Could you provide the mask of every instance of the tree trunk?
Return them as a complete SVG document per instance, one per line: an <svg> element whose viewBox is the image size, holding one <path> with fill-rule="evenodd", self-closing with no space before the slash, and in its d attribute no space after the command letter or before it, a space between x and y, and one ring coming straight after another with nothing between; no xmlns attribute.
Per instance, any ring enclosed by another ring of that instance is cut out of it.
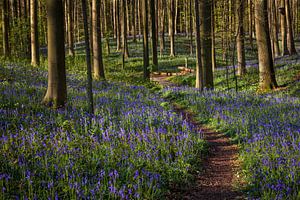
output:
<svg viewBox="0 0 300 200"><path fill-rule="evenodd" d="M278 37L278 20L276 10L276 1L271 1L271 5L272 21L272 27L273 31L272 32L273 38L274 52L274 56L276 57L280 56L280 51Z"/></svg>
<svg viewBox="0 0 300 200"><path fill-rule="evenodd" d="M92 116L94 113L93 99L92 84L92 79L91 60L91 54L89 42L90 42L89 36L88 23L87 11L86 0L82 0L82 9L84 28L84 32L86 47L86 54L87 72L87 88L88 104L88 108L90 116Z"/></svg>
<svg viewBox="0 0 300 200"><path fill-rule="evenodd" d="M209 89L213 89L214 86L213 83L212 60L212 54L211 49L212 49L211 28L211 0L200 0L200 4L201 14L200 16L201 20L201 31L201 58L203 69L203 87Z"/></svg>
<svg viewBox="0 0 300 200"><path fill-rule="evenodd" d="M157 36L156 32L156 28L155 7L155 0L150 0L150 11L151 19L152 35L152 57L153 67L153 71L157 71L158 69L158 65L157 48L157 40L156 36Z"/></svg>
<svg viewBox="0 0 300 200"><path fill-rule="evenodd" d="M117 51L120 51L121 49L121 27L120 12L120 0L116 0L116 10L117 24L116 22L117 28Z"/></svg>
<svg viewBox="0 0 300 200"><path fill-rule="evenodd" d="M60 107L64 107L67 99L66 74L65 66L64 35L64 13L62 0L46 0L47 10L47 14L48 14L47 18L48 34L48 86L46 94L43 101L47 105L56 108Z"/></svg>
<svg viewBox="0 0 300 200"><path fill-rule="evenodd" d="M260 77L259 90L262 91L267 91L273 89L277 87L277 82L276 82L274 66L272 56L271 42L270 38L268 22L267 4L267 0L255 0L255 14L256 24L255 24L257 44L258 49L259 69L259 79Z"/></svg>
<svg viewBox="0 0 300 200"><path fill-rule="evenodd" d="M165 7L166 5L165 0L159 0L160 14L160 56L164 55L163 54L164 48L165 50L165 40L164 36L166 35L164 35L165 29Z"/></svg>
<svg viewBox="0 0 300 200"><path fill-rule="evenodd" d="M102 55L102 49L101 32L100 13L100 4L101 4L100 0L92 0L92 28L93 48L93 64L94 78L97 79L105 79L103 62Z"/></svg>
<svg viewBox="0 0 300 200"><path fill-rule="evenodd" d="M127 10L126 1L128 0L122 0L122 10L123 8L122 17L122 48L123 48L122 52L125 58L127 59L129 56L128 50L127 33L127 24L128 26L127 17Z"/></svg>
<svg viewBox="0 0 300 200"><path fill-rule="evenodd" d="M2 19L3 21L2 25L3 37L3 53L5 57L9 57L10 55L9 37L9 23L8 4L8 0L3 0L2 11Z"/></svg>
<svg viewBox="0 0 300 200"><path fill-rule="evenodd" d="M189 5L190 3L189 9L190 7L189 14L189 31L190 35L189 33L190 39L190 56L194 55L193 54L193 22L192 24L193 20L192 5L192 0L189 0ZM199 10L199 6L198 4L199 2L197 1L198 8ZM196 26L200 25L200 21L199 20L199 24ZM199 28L199 32L200 34L200 30ZM200 18L198 19L200 20Z"/></svg>
<svg viewBox="0 0 300 200"><path fill-rule="evenodd" d="M34 66L38 66L39 64L39 49L38 32L38 24L37 19L38 21L37 14L37 0L31 0L30 8L30 12L31 18L30 17L31 29L31 64Z"/></svg>
<svg viewBox="0 0 300 200"><path fill-rule="evenodd" d="M68 15L67 17L68 21L67 25L68 23L68 52L70 56L74 56L75 55L74 46L74 30L73 17L74 5L74 1L72 0L68 0Z"/></svg>
<svg viewBox="0 0 300 200"><path fill-rule="evenodd" d="M287 47L290 55L294 55L298 53L297 52L295 46L293 34L293 30L292 19L291 14L292 12L290 8L290 0L285 0L285 9L286 17L287 33Z"/></svg>
<svg viewBox="0 0 300 200"><path fill-rule="evenodd" d="M132 19L132 28L133 42L136 42L136 14L135 16L136 9L136 5L135 7L136 3L136 0L132 0L132 7L131 9L132 13L131 11Z"/></svg>
<svg viewBox="0 0 300 200"><path fill-rule="evenodd" d="M147 25L148 21L148 1L146 0L142 0L143 2L143 54L144 72L144 79L146 80L150 80L149 59L149 47L148 40L149 30Z"/></svg>
<svg viewBox="0 0 300 200"><path fill-rule="evenodd" d="M281 31L282 49L282 55L289 55L289 52L287 46L287 28L286 21L285 4L285 0L281 0L281 4L279 9L280 13Z"/></svg>
<svg viewBox="0 0 300 200"><path fill-rule="evenodd" d="M194 4L196 23L196 57L197 61L196 68L196 83L195 87L201 90L203 90L203 73L201 57L201 53L200 28L200 23L199 6L199 0L194 0Z"/></svg>
<svg viewBox="0 0 300 200"><path fill-rule="evenodd" d="M237 37L237 49L238 67L238 75L240 76L244 76L246 73L245 53L245 49L244 34L244 0L239 0L237 1L238 21L238 27L237 32L238 30Z"/></svg>
<svg viewBox="0 0 300 200"><path fill-rule="evenodd" d="M174 3L175 5L175 0L169 0L169 29L170 45L170 56L173 57L175 56L175 7Z"/></svg>

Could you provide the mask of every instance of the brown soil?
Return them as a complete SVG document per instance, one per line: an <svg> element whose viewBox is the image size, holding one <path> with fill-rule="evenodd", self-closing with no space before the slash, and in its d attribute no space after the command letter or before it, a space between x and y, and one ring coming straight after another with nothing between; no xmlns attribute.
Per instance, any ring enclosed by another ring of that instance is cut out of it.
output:
<svg viewBox="0 0 300 200"><path fill-rule="evenodd" d="M188 112L175 105L175 109L189 120L189 121L197 126L199 131L207 142L209 146L208 154L206 158L198 158L202 160L202 171L196 175L196 180L194 184L183 188L173 188L167 198L167 199L204 200L225 200L246 199L241 192L239 192L236 186L241 186L241 181L238 172L240 168L240 164L238 160L238 149L237 145L231 143L229 139L223 134L206 127L203 125L197 123L194 119L193 114ZM161 76L157 77L153 77L153 80L164 86L172 87L174 85L167 81L166 77Z"/></svg>

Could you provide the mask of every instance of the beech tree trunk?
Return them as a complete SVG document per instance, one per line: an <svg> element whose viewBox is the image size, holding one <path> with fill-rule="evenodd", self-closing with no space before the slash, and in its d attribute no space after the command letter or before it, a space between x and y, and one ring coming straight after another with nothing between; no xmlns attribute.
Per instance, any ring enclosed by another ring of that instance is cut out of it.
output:
<svg viewBox="0 0 300 200"><path fill-rule="evenodd" d="M148 25L148 0L142 0L143 4L142 6L143 10L143 53L144 77L145 80L150 80L149 60L149 48L148 39L149 31L147 23Z"/></svg>
<svg viewBox="0 0 300 200"><path fill-rule="evenodd" d="M152 55L153 71L157 71L158 69L158 64L157 47L157 40L156 27L155 6L155 0L150 0L150 10L151 16L152 38Z"/></svg>
<svg viewBox="0 0 300 200"><path fill-rule="evenodd" d="M102 49L101 32L100 13L100 7L101 3L100 0L92 0L92 28L93 48L93 64L94 78L97 79L105 79L104 68L102 56Z"/></svg>
<svg viewBox="0 0 300 200"><path fill-rule="evenodd" d="M213 83L212 60L212 50L211 52L212 47L211 28L211 0L200 0L200 11L201 9L200 15L201 25L200 29L201 35L201 58L203 69L203 87L209 89L213 89L214 86Z"/></svg>
<svg viewBox="0 0 300 200"><path fill-rule="evenodd" d="M238 30L237 37L237 50L238 68L238 75L240 76L244 76L246 73L245 53L245 49L244 34L244 0L237 0L238 21L238 27L237 32Z"/></svg>
<svg viewBox="0 0 300 200"><path fill-rule="evenodd" d="M30 12L31 18L30 16L31 32L31 64L34 66L38 66L39 64L39 49L38 32L38 24L37 19L38 21L37 14L37 0L30 0Z"/></svg>
<svg viewBox="0 0 300 200"><path fill-rule="evenodd" d="M285 0L285 10L286 16L287 34L287 46L289 53L289 55L293 55L297 54L297 52L295 46L293 33L292 16L291 18L292 12L292 10L290 8L290 0Z"/></svg>
<svg viewBox="0 0 300 200"><path fill-rule="evenodd" d="M194 4L196 25L196 57L197 61L196 66L196 83L195 87L201 90L203 90L203 71L201 57L201 53L200 28L200 22L199 5L199 0L194 0Z"/></svg>
<svg viewBox="0 0 300 200"><path fill-rule="evenodd" d="M88 109L90 116L92 116L94 113L93 95L92 88L92 83L91 56L90 46L89 41L90 43L89 34L88 24L87 9L86 0L82 0L81 2L82 4L82 9L84 28L84 32L86 48L85 50L86 54L87 72L87 89L88 105ZM90 118L90 124L91 122L91 117Z"/></svg>
<svg viewBox="0 0 300 200"><path fill-rule="evenodd" d="M46 0L47 11L48 17L47 15L48 37L48 86L46 94L43 101L47 105L56 108L60 107L64 107L67 97L66 77L65 62L65 57L64 34L64 13L62 0Z"/></svg>
<svg viewBox="0 0 300 200"><path fill-rule="evenodd" d="M10 55L9 37L9 21L8 0L3 0L2 11L2 20L3 20L2 24L3 38L3 53L5 57L9 57Z"/></svg>
<svg viewBox="0 0 300 200"><path fill-rule="evenodd" d="M285 4L285 0L281 0L280 3L280 9L279 7L280 14L281 30L281 38L282 42L281 40L282 51L282 55L289 55L289 52L287 46L287 30L286 19Z"/></svg>
<svg viewBox="0 0 300 200"><path fill-rule="evenodd" d="M73 20L74 2L73 0L68 0L68 11L67 15L68 25L68 53L70 56L74 56L75 55L74 46L74 24Z"/></svg>
<svg viewBox="0 0 300 200"><path fill-rule="evenodd" d="M170 46L170 56L173 57L175 56L175 0L169 0L169 30Z"/></svg>
<svg viewBox="0 0 300 200"><path fill-rule="evenodd" d="M125 58L127 59L129 56L128 48L127 35L127 30L128 32L127 28L128 24L127 19L127 6L125 5L127 5L126 1L128 0L122 0L122 11L123 9L122 16L122 52Z"/></svg>
<svg viewBox="0 0 300 200"><path fill-rule="evenodd" d="M257 44L258 49L259 69L259 90L262 91L267 91L273 89L277 87L277 82L276 82L274 66L272 57L272 53L269 27L268 25L267 0L255 0L255 14L256 24L255 24Z"/></svg>

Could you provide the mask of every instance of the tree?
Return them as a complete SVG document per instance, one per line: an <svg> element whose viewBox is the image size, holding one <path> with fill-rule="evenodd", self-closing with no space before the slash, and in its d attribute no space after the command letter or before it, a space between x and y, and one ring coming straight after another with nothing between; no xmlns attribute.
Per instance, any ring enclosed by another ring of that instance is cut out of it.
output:
<svg viewBox="0 0 300 200"><path fill-rule="evenodd" d="M155 6L155 0L150 0L150 10L151 16L152 38L152 54L153 70L156 71L158 70L158 64L157 47L157 40L156 27Z"/></svg>
<svg viewBox="0 0 300 200"><path fill-rule="evenodd" d="M298 53L297 52L295 46L293 34L293 29L291 13L292 12L290 8L290 0L285 0L285 9L286 17L287 33L287 46L289 53L289 55L293 55Z"/></svg>
<svg viewBox="0 0 300 200"><path fill-rule="evenodd" d="M46 0L47 14L48 14L47 18L48 36L48 86L46 94L43 101L47 105L55 108L59 107L63 107L65 105L67 97L66 76L65 64L64 27L64 13L62 0Z"/></svg>
<svg viewBox="0 0 300 200"><path fill-rule="evenodd" d="M245 53L245 49L244 34L244 0L238 0L237 3L238 17L237 42L236 40L237 45L237 49L238 67L238 75L240 76L244 76L246 73Z"/></svg>
<svg viewBox="0 0 300 200"><path fill-rule="evenodd" d="M2 16L3 24L2 22L3 39L3 53L5 57L10 56L9 36L9 23L8 4L8 0L3 0L2 9Z"/></svg>
<svg viewBox="0 0 300 200"><path fill-rule="evenodd" d="M287 46L287 30L286 19L285 4L285 0L281 0L280 3L280 9L279 7L280 14L281 18L280 16L281 29L282 51L282 55L288 55L289 53Z"/></svg>
<svg viewBox="0 0 300 200"><path fill-rule="evenodd" d="M196 83L195 87L201 89L199 90L203 90L203 72L201 58L201 49L200 32L200 21L199 6L199 2L198 0L194 0L194 4L196 23L196 57L197 61L196 68Z"/></svg>
<svg viewBox="0 0 300 200"><path fill-rule="evenodd" d="M201 58L203 69L203 87L206 88L211 89L214 87L213 82L212 61L212 48L211 27L211 8L212 8L211 4L211 0L200 0L200 8L201 12L200 17L201 23L200 27L201 41Z"/></svg>
<svg viewBox="0 0 300 200"><path fill-rule="evenodd" d="M150 78L149 61L149 47L148 40L149 30L147 25L148 21L148 1L146 0L142 0L143 2L143 38L143 56L144 74L144 78L145 80L149 80Z"/></svg>
<svg viewBox="0 0 300 200"><path fill-rule="evenodd" d="M123 8L122 17L122 48L123 46L122 51L124 58L126 58L126 60L129 56L128 48L127 35L127 26L128 28L127 21L127 6L125 5L127 5L126 1L128 0L121 0L122 2L122 10Z"/></svg>
<svg viewBox="0 0 300 200"><path fill-rule="evenodd" d="M85 50L86 52L87 73L87 81L88 79L87 86L88 105L89 114L90 112L91 116L94 112L93 99L92 84L91 59L90 54L89 35L88 24L87 15L86 0L82 0L82 10L84 27L84 31L86 48ZM90 119L91 121L91 118Z"/></svg>
<svg viewBox="0 0 300 200"><path fill-rule="evenodd" d="M31 18L30 16L31 30L31 63L34 67L35 66L39 65L39 49L38 32L38 26L37 9L37 0L30 0L30 12Z"/></svg>
<svg viewBox="0 0 300 200"><path fill-rule="evenodd" d="M175 0L169 0L169 30L170 46L170 56L173 57L175 56Z"/></svg>
<svg viewBox="0 0 300 200"><path fill-rule="evenodd" d="M255 17L256 21L255 25L257 44L258 49L259 69L259 80L260 78L259 89L261 91L265 91L273 89L277 87L277 82L276 82L274 66L272 57L272 53L270 36L268 19L267 6L267 0L255 0Z"/></svg>
<svg viewBox="0 0 300 200"><path fill-rule="evenodd" d="M100 13L100 0L92 0L92 27L93 47L93 62L94 78L97 79L105 79L104 68L102 54L102 49L101 32Z"/></svg>
<svg viewBox="0 0 300 200"><path fill-rule="evenodd" d="M68 8L67 16L68 34L68 50L70 56L74 56L75 55L74 46L74 30L73 17L74 1L75 0L67 0Z"/></svg>

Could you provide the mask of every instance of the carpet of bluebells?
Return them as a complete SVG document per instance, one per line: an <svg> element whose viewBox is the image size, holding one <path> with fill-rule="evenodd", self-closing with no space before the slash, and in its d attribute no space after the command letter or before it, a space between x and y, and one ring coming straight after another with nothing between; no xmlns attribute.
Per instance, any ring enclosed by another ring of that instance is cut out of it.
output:
<svg viewBox="0 0 300 200"><path fill-rule="evenodd" d="M68 103L65 109L55 110L47 108L40 104L46 89L47 75L45 71L32 68L8 65L0 67L1 73L0 94L0 199L153 199L162 196L170 184L186 181L190 177L189 173L203 148L204 142L196 132L194 127L170 109L165 108L163 99L141 86L129 86L125 84L94 82L95 116L90 116L86 112L88 106L85 91L85 80L81 77L69 74L67 78L68 92ZM288 174L291 179L283 179L283 187L290 186L291 181L298 181L299 176L297 172L297 158L290 154L281 161L284 166L290 164L295 159L294 175ZM286 137L292 143L288 148L295 148L295 152L299 152L299 139L292 134ZM274 159L264 161L272 164ZM286 153L285 148L281 148L282 154Z"/></svg>
<svg viewBox="0 0 300 200"><path fill-rule="evenodd" d="M267 94L261 95L257 95L247 92L236 93L232 91L222 92L204 91L204 92L191 88L168 88L163 92L166 97L179 99L181 104L187 106L195 112L198 118L204 122L209 122L220 128L227 131L232 134L232 138L241 144L242 149L241 156L243 160L246 177L251 189L250 195L259 197L262 199L300 199L300 99L293 97Z"/></svg>

